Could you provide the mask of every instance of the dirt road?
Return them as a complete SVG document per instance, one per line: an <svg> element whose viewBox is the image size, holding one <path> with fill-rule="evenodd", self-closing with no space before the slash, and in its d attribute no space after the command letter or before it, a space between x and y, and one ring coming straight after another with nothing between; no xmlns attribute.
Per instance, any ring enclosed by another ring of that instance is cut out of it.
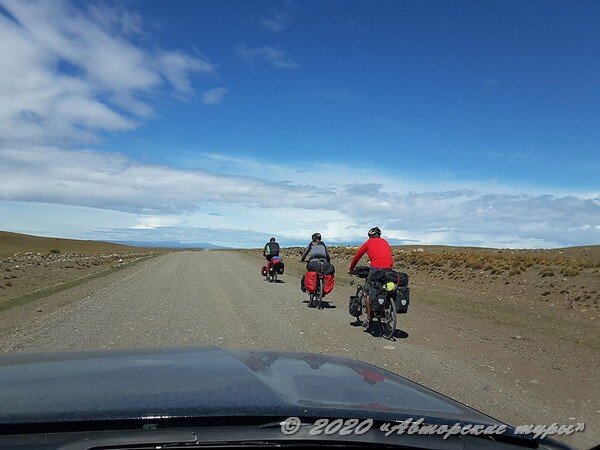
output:
<svg viewBox="0 0 600 450"><path fill-rule="evenodd" d="M352 287L339 285L331 298L334 307L323 310L310 309L303 301L307 297L299 291L297 275L283 275L281 283L269 284L259 276L259 259L237 252L196 251L171 253L141 263L137 266L113 277L103 285L75 292L76 297L54 309L38 313L36 319L4 332L0 337L0 351L9 352L189 345L215 345L237 348L263 348L331 353L367 361L419 382L513 425L587 422L586 430L563 440L581 448L600 442L598 376L594 370L597 354L582 348L569 360L557 357L541 363L524 351L525 347L538 347L542 355L547 346L533 337L516 337L495 325L487 326L476 319L441 314L432 306L419 302L419 295L431 295L414 287L410 314L398 318L402 337L392 342L370 336L360 328L350 326L351 319L347 311L347 296ZM572 350L558 349L568 355Z"/></svg>

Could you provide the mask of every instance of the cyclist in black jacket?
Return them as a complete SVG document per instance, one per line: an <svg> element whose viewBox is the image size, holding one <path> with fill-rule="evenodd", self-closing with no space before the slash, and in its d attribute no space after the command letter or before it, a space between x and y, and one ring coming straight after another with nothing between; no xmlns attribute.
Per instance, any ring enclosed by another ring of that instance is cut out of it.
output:
<svg viewBox="0 0 600 450"><path fill-rule="evenodd" d="M276 241L275 237L271 237L269 243L268 243L264 246L263 253L267 261L271 261L272 257L279 256L280 248L279 244Z"/></svg>

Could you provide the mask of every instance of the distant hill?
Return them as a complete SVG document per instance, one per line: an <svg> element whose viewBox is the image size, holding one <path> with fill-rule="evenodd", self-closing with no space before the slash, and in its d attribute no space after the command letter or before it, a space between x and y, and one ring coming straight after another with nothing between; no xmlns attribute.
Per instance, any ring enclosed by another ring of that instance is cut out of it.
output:
<svg viewBox="0 0 600 450"><path fill-rule="evenodd" d="M65 239L61 238L43 237L10 232L0 231L0 257L12 256L15 253L23 253L27 252L42 253L47 253L53 250L58 250L62 253L113 253L139 250L134 247L126 245L86 240Z"/></svg>
<svg viewBox="0 0 600 450"><path fill-rule="evenodd" d="M145 241L107 241L110 243L137 247L150 248L161 248L184 249L227 249L227 247L218 246L208 243L184 243L177 241L143 242Z"/></svg>

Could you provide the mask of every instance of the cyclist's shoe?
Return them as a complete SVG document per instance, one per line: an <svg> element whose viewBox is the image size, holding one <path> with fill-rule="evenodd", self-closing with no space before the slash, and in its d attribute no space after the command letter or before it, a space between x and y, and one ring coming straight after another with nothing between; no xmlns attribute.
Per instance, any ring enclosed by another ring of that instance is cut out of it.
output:
<svg viewBox="0 0 600 450"><path fill-rule="evenodd" d="M363 331L368 333L372 335L375 333L374 323L373 320L366 319L363 323L364 330Z"/></svg>

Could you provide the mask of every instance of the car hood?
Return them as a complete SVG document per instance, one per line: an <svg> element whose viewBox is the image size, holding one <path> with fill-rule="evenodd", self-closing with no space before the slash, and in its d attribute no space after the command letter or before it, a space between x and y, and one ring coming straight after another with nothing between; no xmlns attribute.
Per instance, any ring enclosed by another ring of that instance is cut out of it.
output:
<svg viewBox="0 0 600 450"><path fill-rule="evenodd" d="M0 363L0 424L47 423L82 421L192 417L317 417L370 418L382 420L400 420L409 417L426 417L456 422L501 423L470 408L399 376L365 363L350 359L317 354L251 350L232 350L215 347L170 348L1 355Z"/></svg>

